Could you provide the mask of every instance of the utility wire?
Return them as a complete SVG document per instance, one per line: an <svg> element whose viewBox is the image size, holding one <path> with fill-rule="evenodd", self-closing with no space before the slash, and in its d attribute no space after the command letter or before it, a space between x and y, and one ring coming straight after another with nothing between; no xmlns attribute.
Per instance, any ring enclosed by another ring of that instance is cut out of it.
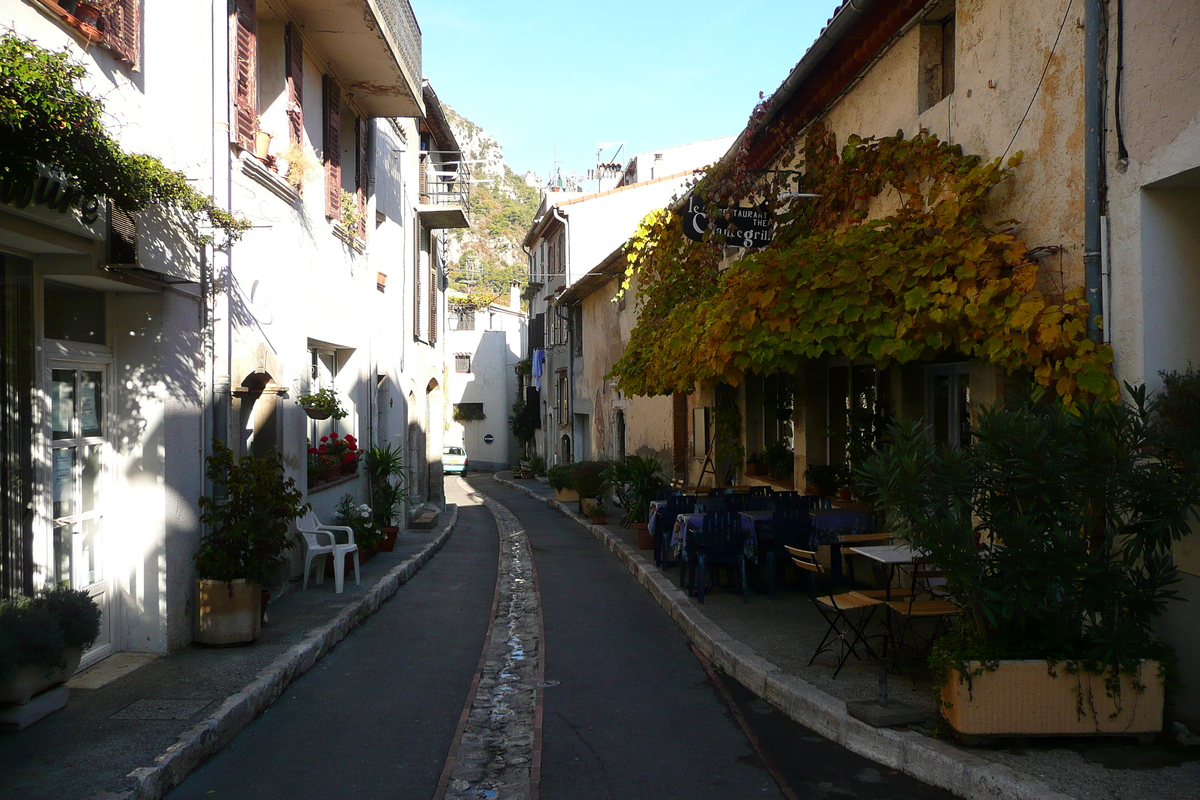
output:
<svg viewBox="0 0 1200 800"><path fill-rule="evenodd" d="M1001 158L1002 166L1009 151L1012 147L1035 101L1051 63L1074 1L1069 0L1064 16L1040 77L1037 85L1024 114L1019 122L1009 143Z"/></svg>

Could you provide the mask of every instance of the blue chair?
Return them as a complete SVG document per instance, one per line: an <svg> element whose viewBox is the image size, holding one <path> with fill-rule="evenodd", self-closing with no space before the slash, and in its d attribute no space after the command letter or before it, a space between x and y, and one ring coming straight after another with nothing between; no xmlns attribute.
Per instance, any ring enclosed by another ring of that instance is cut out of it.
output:
<svg viewBox="0 0 1200 800"><path fill-rule="evenodd" d="M689 536L686 556L691 577L691 583L700 604L703 604L708 568L719 564L738 565L744 602L749 602L744 553L744 536L741 526L740 513L733 511L711 511L705 513L702 530Z"/></svg>
<svg viewBox="0 0 1200 800"><path fill-rule="evenodd" d="M761 498L768 497L771 493L771 487L764 485L755 485L749 487L747 494L753 498Z"/></svg>
<svg viewBox="0 0 1200 800"><path fill-rule="evenodd" d="M770 535L770 546L766 548L768 576L768 597L774 597L777 565L781 563L787 563L788 555L787 546L806 550L810 549L811 527L807 497L799 496L790 507L776 509L771 520Z"/></svg>

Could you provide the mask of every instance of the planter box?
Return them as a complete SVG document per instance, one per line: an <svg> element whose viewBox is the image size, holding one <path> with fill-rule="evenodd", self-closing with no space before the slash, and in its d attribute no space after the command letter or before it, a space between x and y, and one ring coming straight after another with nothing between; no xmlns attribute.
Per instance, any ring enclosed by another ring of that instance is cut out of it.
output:
<svg viewBox="0 0 1200 800"><path fill-rule="evenodd" d="M74 674L80 662L82 653L81 648L68 648L63 653L64 664L60 667L47 668L45 664L25 664L20 666L4 680L0 682L0 705L21 705L29 702L33 696L52 686L64 683Z"/></svg>
<svg viewBox="0 0 1200 800"><path fill-rule="evenodd" d="M1121 694L1116 698L1107 696L1103 676L1085 672L1070 674L1065 663L1057 663L1051 671L1044 660L1001 661L998 668L967 679L957 670L951 670L946 684L942 689L943 712L947 720L967 743L994 736L1069 735L1129 735L1149 740L1162 729L1164 688L1157 661L1142 663L1136 680L1146 687L1141 691L1135 690L1133 676L1121 675Z"/></svg>
<svg viewBox="0 0 1200 800"><path fill-rule="evenodd" d="M577 491L573 489L557 489L555 492L555 498L560 501L567 502L572 502L577 501L580 499Z"/></svg>
<svg viewBox="0 0 1200 800"><path fill-rule="evenodd" d="M197 581L197 613L196 630L194 639L197 643L209 645L231 645L253 642L259 637L261 621L261 587L255 583L249 583L244 579L236 579L231 583L204 579Z"/></svg>

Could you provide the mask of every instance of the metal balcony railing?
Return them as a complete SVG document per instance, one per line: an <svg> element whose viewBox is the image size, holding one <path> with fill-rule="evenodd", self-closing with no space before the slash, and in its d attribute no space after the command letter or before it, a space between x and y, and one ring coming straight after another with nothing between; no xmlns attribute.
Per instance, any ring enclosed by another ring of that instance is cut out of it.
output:
<svg viewBox="0 0 1200 800"><path fill-rule="evenodd" d="M420 191L422 204L433 205L454 205L461 206L465 212L469 208L471 177L459 151L423 151L421 154L422 170Z"/></svg>
<svg viewBox="0 0 1200 800"><path fill-rule="evenodd" d="M402 59L411 77L419 87L422 79L422 34L411 6L408 0L378 0L378 6L393 39L400 49Z"/></svg>

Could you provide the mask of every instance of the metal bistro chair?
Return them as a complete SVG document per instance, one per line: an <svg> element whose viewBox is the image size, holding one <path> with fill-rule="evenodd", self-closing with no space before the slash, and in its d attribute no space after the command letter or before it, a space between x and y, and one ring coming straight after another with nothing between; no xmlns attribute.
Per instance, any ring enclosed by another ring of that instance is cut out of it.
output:
<svg viewBox="0 0 1200 800"><path fill-rule="evenodd" d="M842 651L833 675L835 679L851 654L860 659L857 648L861 644L869 658L878 658L863 634L882 601L866 597L854 591L835 593L833 579L817 559L815 551L788 546L786 550L791 556L795 566L810 573L809 592L811 601L828 624L828 629L809 661L810 666L821 653L832 652L840 647Z"/></svg>
<svg viewBox="0 0 1200 800"><path fill-rule="evenodd" d="M297 528L304 538L306 550L304 578L302 588L306 589L309 575L314 559L321 556L318 566L316 583L321 586L324 576L324 556L328 555L333 561L336 594L344 591L344 564L346 555L352 555L356 585L360 585L360 567L358 547L354 540L353 530L346 526L324 525L311 509L304 517L297 521ZM349 539L345 544L338 543L334 532L345 532Z"/></svg>
<svg viewBox="0 0 1200 800"><path fill-rule="evenodd" d="M744 553L744 536L739 512L733 511L710 511L705 513L702 530L688 538L686 556L692 584L700 604L704 604L704 595L708 568L719 564L738 565L744 602L749 602Z"/></svg>

